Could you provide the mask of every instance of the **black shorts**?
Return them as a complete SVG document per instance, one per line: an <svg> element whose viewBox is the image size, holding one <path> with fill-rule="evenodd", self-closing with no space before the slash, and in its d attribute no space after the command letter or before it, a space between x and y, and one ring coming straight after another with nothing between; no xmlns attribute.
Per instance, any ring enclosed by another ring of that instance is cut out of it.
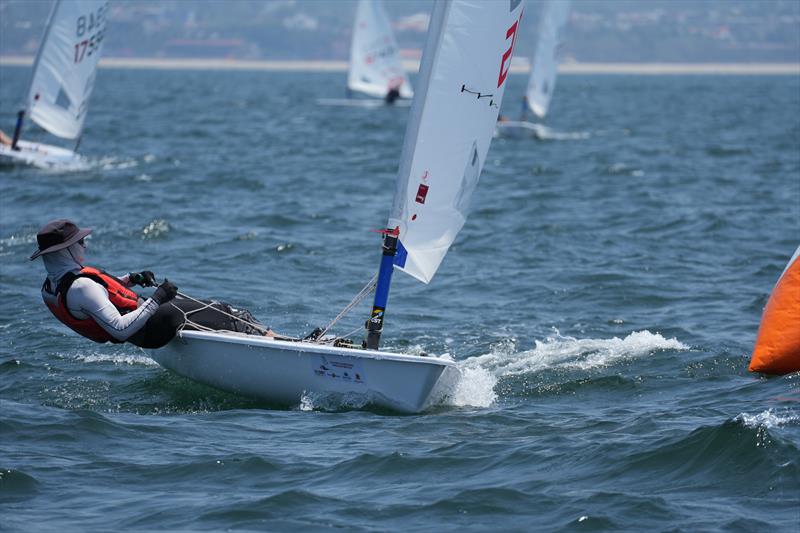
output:
<svg viewBox="0 0 800 533"><path fill-rule="evenodd" d="M262 335L266 327L261 326L248 310L234 308L225 303L208 300L200 302L179 297L160 305L157 311L149 318L144 327L127 340L133 344L142 348L151 349L163 347L174 337L179 328L190 330L208 328L214 330L232 331L256 335ZM259 324L261 329L248 324ZM193 323L203 327L196 328ZM189 318L185 325L185 317ZM236 318L227 315L232 315Z"/></svg>

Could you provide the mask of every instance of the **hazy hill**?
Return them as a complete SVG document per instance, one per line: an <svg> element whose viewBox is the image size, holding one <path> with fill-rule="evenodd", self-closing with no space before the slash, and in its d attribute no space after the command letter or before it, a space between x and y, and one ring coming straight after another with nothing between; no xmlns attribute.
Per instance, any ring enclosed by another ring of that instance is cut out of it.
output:
<svg viewBox="0 0 800 533"><path fill-rule="evenodd" d="M800 0L617 0L597 1L575 0L567 29L564 50L566 59L590 62L800 62ZM224 57L258 59L347 59L355 0L275 0L267 2L252 0L215 1L207 0L167 0L163 1L113 1L105 53L108 57ZM33 55L51 5L45 0L0 0L0 55ZM430 2L423 0L385 1L386 8L396 27L399 44L412 57L423 45ZM518 55L531 55L542 2L529 0L524 21L524 38L519 42Z"/></svg>

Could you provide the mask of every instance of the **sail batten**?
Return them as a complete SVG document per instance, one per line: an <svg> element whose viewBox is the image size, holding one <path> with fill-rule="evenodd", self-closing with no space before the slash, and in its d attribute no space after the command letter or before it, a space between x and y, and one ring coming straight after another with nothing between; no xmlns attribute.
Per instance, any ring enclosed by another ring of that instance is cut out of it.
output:
<svg viewBox="0 0 800 533"><path fill-rule="evenodd" d="M522 0L491 2L479 0L437 1L432 15L415 98L406 132L394 201L387 227L399 229L399 244L394 266L426 284L431 280L466 220L493 134L522 14Z"/></svg>
<svg viewBox="0 0 800 533"><path fill-rule="evenodd" d="M544 6L541 21L539 25L539 35L530 77L526 92L527 102L532 112L541 119L547 114L557 78L557 71L562 40L563 29L567 21L570 9L570 0L549 0Z"/></svg>
<svg viewBox="0 0 800 533"><path fill-rule="evenodd" d="M348 78L348 89L374 97L384 98L390 89L398 89L401 98L412 98L414 94L407 75L404 70L400 59L398 47L388 18L379 0L360 0L357 8L350 53L350 64Z"/></svg>
<svg viewBox="0 0 800 533"><path fill-rule="evenodd" d="M32 120L51 134L65 139L77 139L81 134L90 98L94 85L96 69L101 53L106 29L106 18L108 10L108 0L72 0L63 2L59 0L54 6L34 67L32 79L27 98L27 111Z"/></svg>

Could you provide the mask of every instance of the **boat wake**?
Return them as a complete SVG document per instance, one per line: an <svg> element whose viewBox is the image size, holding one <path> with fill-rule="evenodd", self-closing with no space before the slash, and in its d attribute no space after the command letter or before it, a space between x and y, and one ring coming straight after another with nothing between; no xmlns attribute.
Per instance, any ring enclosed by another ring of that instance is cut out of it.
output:
<svg viewBox="0 0 800 533"><path fill-rule="evenodd" d="M495 348L491 353L457 362L460 375L445 396L444 402L449 405L461 407L488 407L497 400L496 386L501 379L533 374L546 370L559 369L586 371L607 367L624 361L646 357L656 352L667 350L689 350L688 346L675 339L668 339L659 334L645 330L631 333L624 338L598 339L580 339L560 335L556 329L554 335L542 341L536 341L532 350L517 352L511 342Z"/></svg>
<svg viewBox="0 0 800 533"><path fill-rule="evenodd" d="M125 170L138 167L140 162L134 158L109 156L92 160L92 167L105 171L118 170Z"/></svg>
<svg viewBox="0 0 800 533"><path fill-rule="evenodd" d="M562 141L583 140L587 139L592 136L589 132L581 131L571 132L555 130L544 126L537 136L541 140Z"/></svg>
<svg viewBox="0 0 800 533"><path fill-rule="evenodd" d="M75 357L76 360L86 363L112 363L115 365L143 366L154 367L160 366L152 359L145 355L121 354L95 353L89 354L80 354Z"/></svg>
<svg viewBox="0 0 800 533"><path fill-rule="evenodd" d="M34 166L48 173L56 174L86 172L93 169L94 166L91 161L79 156L76 160L65 162L57 162L45 164L34 164Z"/></svg>
<svg viewBox="0 0 800 533"><path fill-rule="evenodd" d="M86 170L115 171L124 171L151 164L157 159L155 155L148 153L141 156L108 156L89 158L83 157L87 164ZM141 174L133 178L139 181L152 181L152 177L147 174ZM173 160L171 163L175 166L179 166L179 160Z"/></svg>
<svg viewBox="0 0 800 533"><path fill-rule="evenodd" d="M102 171L114 171L127 170L155 161L155 156L147 154L141 158L119 157L110 156L102 157L91 157L75 154L70 158L41 158L37 159L33 158L28 162L31 167L41 170L48 174L81 173L97 170ZM142 181L151 181L153 177L143 174L135 179ZM0 161L0 169L11 169L15 166L6 164Z"/></svg>
<svg viewBox="0 0 800 533"><path fill-rule="evenodd" d="M504 122L498 122L495 137L532 137L539 140L548 141L559 141L582 140L588 139L591 135L589 132L564 132L552 129L542 124L523 121L508 121Z"/></svg>
<svg viewBox="0 0 800 533"><path fill-rule="evenodd" d="M367 395L354 394L321 393L307 392L302 395L299 405L296 407L301 411L318 411L335 412L345 410L359 410L364 408L373 403L375 400Z"/></svg>

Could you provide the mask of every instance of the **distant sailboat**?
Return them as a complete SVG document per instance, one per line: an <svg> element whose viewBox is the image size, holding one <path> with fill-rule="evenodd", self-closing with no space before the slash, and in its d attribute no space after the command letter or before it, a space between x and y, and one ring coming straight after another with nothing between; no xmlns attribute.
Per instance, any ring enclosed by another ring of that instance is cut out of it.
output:
<svg viewBox="0 0 800 533"><path fill-rule="evenodd" d="M376 291L363 348L357 348L343 339L285 340L225 332L183 331L164 348L152 351L152 357L163 366L185 376L219 388L284 403L297 404L304 394L335 394L363 396L378 405L405 412L419 412L433 400L444 375L458 372L452 361L443 358L393 353L379 350L392 272L396 268L426 283L431 280L463 224L491 142L523 10L522 0L486 1L442 0L435 2L426 46L422 60L419 89L410 112L392 208L383 238L381 261L377 278L358 296L365 295L373 285Z"/></svg>
<svg viewBox="0 0 800 533"><path fill-rule="evenodd" d="M536 51L525 95L523 99L521 116L519 121L505 121L497 124L502 128L520 128L528 130L537 136L546 136L547 128L541 124L527 121L529 111L540 119L544 119L548 111L556 83L560 50L562 43L563 30L568 19L570 8L570 0L549 0L543 7L542 15L539 26L539 33Z"/></svg>
<svg viewBox="0 0 800 533"><path fill-rule="evenodd" d="M545 117L549 109L551 99L556 85L560 48L563 42L563 29L568 19L570 8L570 0L549 0L546 4L540 27L540 34L534 61L526 93L526 105L522 119L526 118L528 107L540 120Z"/></svg>
<svg viewBox="0 0 800 533"><path fill-rule="evenodd" d="M0 164L27 164L40 167L69 166L80 164L82 159L76 152L79 144L105 36L108 7L108 0L55 0L35 62L24 109L19 112L11 146L0 145ZM25 115L54 136L76 141L74 150L40 143L20 140Z"/></svg>
<svg viewBox="0 0 800 533"><path fill-rule="evenodd" d="M409 103L402 101L413 98L413 91L407 75L402 65L397 44L388 18L380 0L360 0L357 7L351 44L347 87L348 99L319 99L320 103L331 105L379 106L385 103ZM368 99L351 98L356 95L366 96Z"/></svg>

